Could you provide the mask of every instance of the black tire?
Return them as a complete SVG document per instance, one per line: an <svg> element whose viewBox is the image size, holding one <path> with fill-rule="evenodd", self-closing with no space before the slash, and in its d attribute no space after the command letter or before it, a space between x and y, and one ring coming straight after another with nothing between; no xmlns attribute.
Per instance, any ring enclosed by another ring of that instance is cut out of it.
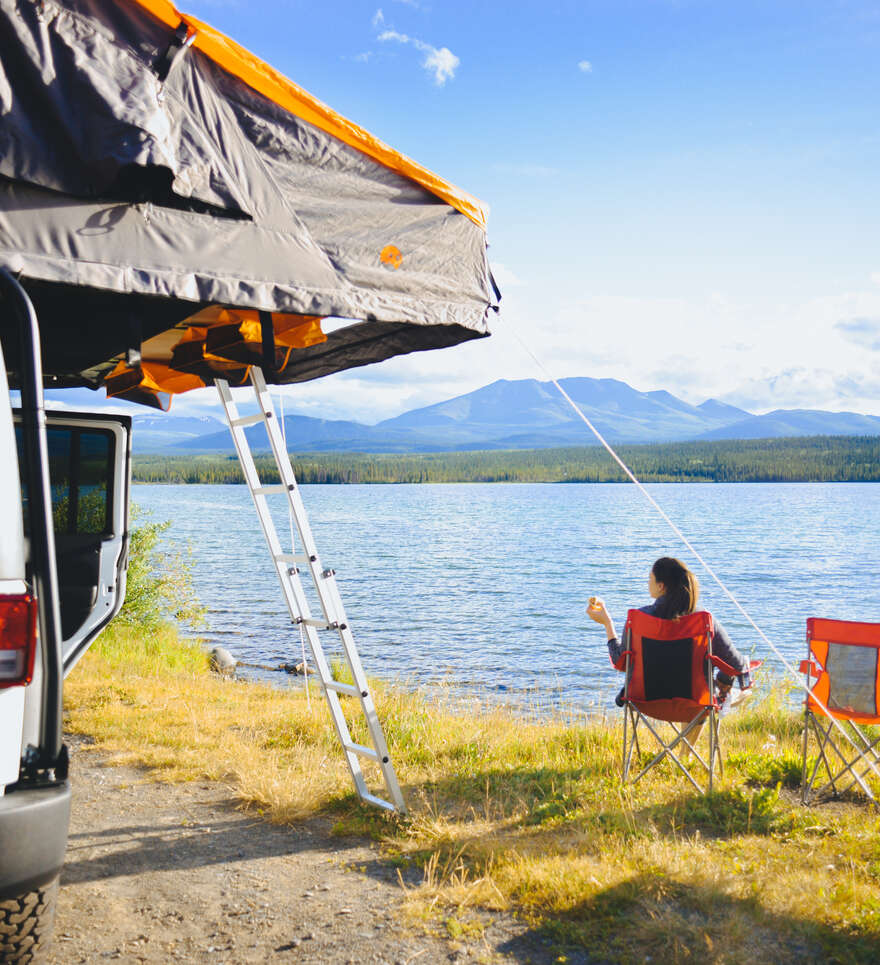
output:
<svg viewBox="0 0 880 965"><path fill-rule="evenodd" d="M50 942L58 890L58 877L40 889L12 899L0 900L0 964L36 963L40 961Z"/></svg>

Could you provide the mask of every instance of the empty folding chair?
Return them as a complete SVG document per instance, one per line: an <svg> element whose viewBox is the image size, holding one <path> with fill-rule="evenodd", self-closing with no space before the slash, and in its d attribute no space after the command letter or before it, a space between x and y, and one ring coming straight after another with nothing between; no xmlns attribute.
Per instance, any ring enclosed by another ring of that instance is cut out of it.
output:
<svg viewBox="0 0 880 965"><path fill-rule="evenodd" d="M711 791L714 774L721 776L723 768L718 733L718 710L714 679L715 669L739 680L741 688L750 686L749 673L742 674L712 654L713 621L710 613L698 612L673 620L663 620L636 610L629 610L624 635L625 650L615 667L626 672L624 694L623 781L628 782L633 755L641 756L638 740L641 725L653 735L661 749L631 781L636 782L649 770L667 757L674 762L698 791L703 793L704 789L691 772L692 768L707 777L706 790ZM708 726L708 760L695 749L696 740L706 722ZM673 731L671 739L666 741L654 722L668 723Z"/></svg>
<svg viewBox="0 0 880 965"><path fill-rule="evenodd" d="M807 622L807 659L801 662L800 668L806 675L807 686L812 692L806 696L803 744L802 799L804 804L830 788L833 795L837 796L857 784L873 802L875 796L865 779L870 774L880 781L880 757L877 750L880 735L865 730L866 726L880 724L880 675L878 656L880 652L880 624L811 618ZM808 755L811 735L818 743L817 756L812 768L808 768ZM828 781L816 787L821 768Z"/></svg>

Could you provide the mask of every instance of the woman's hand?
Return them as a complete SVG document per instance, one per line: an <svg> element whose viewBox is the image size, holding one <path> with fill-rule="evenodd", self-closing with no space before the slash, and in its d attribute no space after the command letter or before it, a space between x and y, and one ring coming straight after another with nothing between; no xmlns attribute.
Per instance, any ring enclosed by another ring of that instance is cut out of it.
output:
<svg viewBox="0 0 880 965"><path fill-rule="evenodd" d="M603 600L600 597L590 596L586 610L587 616L594 621L602 625L607 626L611 619L608 613Z"/></svg>
<svg viewBox="0 0 880 965"><path fill-rule="evenodd" d="M606 629L607 638L610 640L616 637L616 633L612 619L605 606L604 601L597 597L589 597L588 605L586 611L589 618L601 625Z"/></svg>

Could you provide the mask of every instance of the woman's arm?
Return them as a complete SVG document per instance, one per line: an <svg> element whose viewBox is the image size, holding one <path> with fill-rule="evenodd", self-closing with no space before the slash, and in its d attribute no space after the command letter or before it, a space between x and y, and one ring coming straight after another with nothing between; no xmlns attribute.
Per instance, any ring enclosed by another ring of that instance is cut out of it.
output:
<svg viewBox="0 0 880 965"><path fill-rule="evenodd" d="M616 664L623 652L623 646L618 639L612 618L605 607L604 603L600 598L591 597L586 611L588 616L594 621L605 627L609 654L612 662Z"/></svg>
<svg viewBox="0 0 880 965"><path fill-rule="evenodd" d="M714 633L712 643L712 653L741 673L749 669L749 661L742 656L730 640L722 624L714 620ZM733 678L719 671L717 680L726 685L732 684Z"/></svg>

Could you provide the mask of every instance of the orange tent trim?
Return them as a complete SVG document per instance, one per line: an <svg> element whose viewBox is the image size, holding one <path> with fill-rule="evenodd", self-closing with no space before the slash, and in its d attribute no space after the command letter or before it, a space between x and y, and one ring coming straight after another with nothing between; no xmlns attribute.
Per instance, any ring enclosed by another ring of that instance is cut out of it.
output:
<svg viewBox="0 0 880 965"><path fill-rule="evenodd" d="M294 115L316 126L399 174L411 179L459 211L485 231L489 208L480 201L384 143L365 130L337 113L241 46L211 26L188 14L181 13L169 0L131 0L173 29L183 21L196 36L193 45L225 70Z"/></svg>

